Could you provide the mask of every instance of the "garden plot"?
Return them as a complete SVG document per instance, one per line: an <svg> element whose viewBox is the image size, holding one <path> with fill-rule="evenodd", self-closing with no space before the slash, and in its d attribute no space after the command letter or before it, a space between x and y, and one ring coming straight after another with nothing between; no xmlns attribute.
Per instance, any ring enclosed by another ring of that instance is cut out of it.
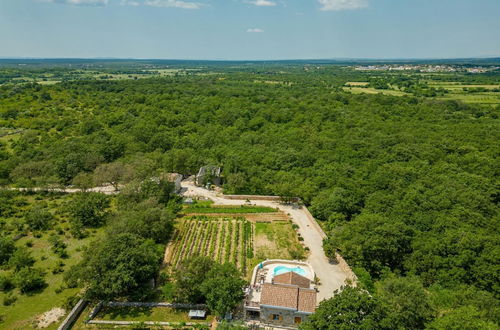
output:
<svg viewBox="0 0 500 330"><path fill-rule="evenodd" d="M206 256L217 262L222 263L228 262L234 264L244 273L246 273L247 267L247 259L253 258L253 225L243 217L231 218L229 217L221 218L201 216L197 216L182 219L179 223L170 249L167 249L166 264L176 268L182 260L195 256Z"/></svg>

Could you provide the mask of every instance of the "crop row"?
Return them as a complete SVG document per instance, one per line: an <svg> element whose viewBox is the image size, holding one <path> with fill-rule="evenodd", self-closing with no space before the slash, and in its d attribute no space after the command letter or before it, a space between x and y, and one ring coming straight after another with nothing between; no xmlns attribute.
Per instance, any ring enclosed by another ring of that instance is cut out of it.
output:
<svg viewBox="0 0 500 330"><path fill-rule="evenodd" d="M222 263L229 262L235 265L244 273L246 272L247 258L253 257L252 231L252 224L243 218L231 219L217 219L211 218L211 222L205 219L192 218L184 221L178 229L175 235L175 241L173 251L170 260L170 264L176 267L182 260L196 255L207 256L218 262Z"/></svg>

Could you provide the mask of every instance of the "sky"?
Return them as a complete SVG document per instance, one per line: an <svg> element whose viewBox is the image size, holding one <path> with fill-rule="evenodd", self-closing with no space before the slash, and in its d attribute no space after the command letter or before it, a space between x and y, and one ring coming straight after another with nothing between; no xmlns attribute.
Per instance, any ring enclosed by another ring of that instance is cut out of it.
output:
<svg viewBox="0 0 500 330"><path fill-rule="evenodd" d="M71 58L143 58L166 59L234 60L323 59L348 58L452 58L500 56L500 0L0 0L0 57Z"/></svg>

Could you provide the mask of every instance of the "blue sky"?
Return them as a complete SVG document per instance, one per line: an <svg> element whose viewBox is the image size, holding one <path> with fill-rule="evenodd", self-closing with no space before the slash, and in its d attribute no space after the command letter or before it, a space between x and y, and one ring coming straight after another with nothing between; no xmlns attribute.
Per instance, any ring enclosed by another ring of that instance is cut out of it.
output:
<svg viewBox="0 0 500 330"><path fill-rule="evenodd" d="M371 58L446 58L500 55L500 0L0 0L0 57L100 57L190 59L230 59L234 60L263 59Z"/></svg>

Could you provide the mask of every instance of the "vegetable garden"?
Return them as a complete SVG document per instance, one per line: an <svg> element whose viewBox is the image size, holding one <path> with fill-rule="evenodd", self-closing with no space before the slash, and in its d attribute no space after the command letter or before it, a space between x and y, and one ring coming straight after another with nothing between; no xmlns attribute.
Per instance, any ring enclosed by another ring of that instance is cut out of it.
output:
<svg viewBox="0 0 500 330"><path fill-rule="evenodd" d="M189 257L198 255L203 256L207 256L217 262L222 263L228 262L235 265L245 274L247 270L247 259L253 258L253 224L243 217L229 218L222 218L202 216L194 216L182 220L176 231L173 243L173 248L166 261L174 268L178 265L180 261Z"/></svg>

